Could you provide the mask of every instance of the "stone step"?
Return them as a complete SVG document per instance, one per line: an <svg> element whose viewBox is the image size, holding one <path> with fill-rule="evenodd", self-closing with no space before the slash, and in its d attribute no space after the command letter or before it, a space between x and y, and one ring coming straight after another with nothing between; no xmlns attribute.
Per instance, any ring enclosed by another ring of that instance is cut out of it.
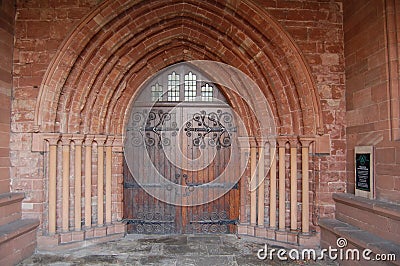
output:
<svg viewBox="0 0 400 266"><path fill-rule="evenodd" d="M23 220L19 220L0 226L0 265L4 266L13 265L26 258L32 255L36 247L36 230L39 224L39 220L29 219L25 219Z"/></svg>
<svg viewBox="0 0 400 266"><path fill-rule="evenodd" d="M361 260L342 260L338 261L340 265L382 265L400 265L400 245L391 241L382 238L370 232L361 229L357 227L335 219L321 219L319 223L321 230L321 248L328 249L330 247L344 250L343 254L349 249L356 249L360 250L360 256ZM363 250L368 248L373 252L369 256L373 259L376 254L395 254L396 260L394 261L389 261L381 262L374 260L367 261L362 259L362 254ZM338 246L337 239L339 238L344 238L348 241L344 247ZM339 255L339 252L335 253Z"/></svg>
<svg viewBox="0 0 400 266"><path fill-rule="evenodd" d="M378 235L384 239L400 244L400 205L378 201L356 196L352 194L340 193L332 195L335 202L335 218L338 220L372 233L373 234Z"/></svg>
<svg viewBox="0 0 400 266"><path fill-rule="evenodd" d="M0 226L16 221L20 219L21 219L21 203L24 198L24 193L3 193L1 194L0 195Z"/></svg>

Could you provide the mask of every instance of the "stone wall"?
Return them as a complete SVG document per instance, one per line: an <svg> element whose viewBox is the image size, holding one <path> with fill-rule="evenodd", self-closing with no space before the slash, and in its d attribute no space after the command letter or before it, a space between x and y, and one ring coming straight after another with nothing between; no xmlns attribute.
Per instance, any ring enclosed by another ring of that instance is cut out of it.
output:
<svg viewBox="0 0 400 266"><path fill-rule="evenodd" d="M339 1L332 2L314 1L259 1L268 11L292 36L303 53L311 69L318 91L322 108L324 124L324 133L330 135L330 156L318 156L315 160L316 200L320 217L333 216L334 207L331 194L337 192L345 192L346 172L346 143L345 120L345 88L343 33L342 25L343 21L343 3Z"/></svg>
<svg viewBox="0 0 400 266"><path fill-rule="evenodd" d="M16 30L15 35L14 82L15 90L13 104L13 116L11 140L12 182L12 190L26 190L27 197L23 205L24 216L35 217L43 220L46 204L46 184L44 177L46 163L41 153L32 151L32 134L35 130L34 125L35 106L41 84L46 71L63 41L85 15L96 6L98 1L93 0L81 1L22 1L17 1ZM289 34L301 51L309 67L317 89L322 111L323 128L321 134L329 135L331 144L326 154L314 157L314 172L311 189L316 192L314 199L315 217L333 215L333 202L331 196L333 192L341 192L345 190L346 167L345 115L344 86L344 65L342 19L342 4L339 0L335 2L307 1L303 2L293 1L255 1L260 7L268 12ZM292 98L296 99L300 97L294 94ZM288 80L288 85L293 81Z"/></svg>
<svg viewBox="0 0 400 266"><path fill-rule="evenodd" d="M42 155L37 152L31 152L32 142L33 122L36 102L42 80L46 71L58 48L64 39L75 27L78 22L99 2L95 0L80 1L76 0L68 1L25 1L19 0L16 4L15 39L14 54L14 73L13 77L14 89L14 96L12 110L11 141L11 169L12 191L25 191L26 197L22 206L24 218L37 218L43 222L45 209L46 194L45 190L47 185L44 179L45 168Z"/></svg>
<svg viewBox="0 0 400 266"><path fill-rule="evenodd" d="M12 86L13 50L14 19L15 13L14 1L0 1L0 193L9 192L10 190L10 141L11 103Z"/></svg>
<svg viewBox="0 0 400 266"><path fill-rule="evenodd" d="M346 99L347 121L347 170L348 192L354 192L354 146L359 145L369 145L375 147L376 155L376 197L381 200L390 201L399 203L400 177L399 171L400 167L400 145L398 133L399 105L398 42L397 36L399 13L394 14L394 10L399 11L398 1L358 1L346 1L344 8L344 29L346 72Z"/></svg>

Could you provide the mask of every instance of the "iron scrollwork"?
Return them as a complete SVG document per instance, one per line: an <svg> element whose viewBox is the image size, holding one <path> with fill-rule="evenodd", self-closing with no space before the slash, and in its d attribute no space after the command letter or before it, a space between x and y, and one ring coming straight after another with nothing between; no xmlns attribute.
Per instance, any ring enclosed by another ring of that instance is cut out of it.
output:
<svg viewBox="0 0 400 266"><path fill-rule="evenodd" d="M138 212L136 219L123 219L124 223L133 225L134 229L133 229L136 233L143 234L141 233L147 234L145 233L159 234L172 233L176 231L174 217L173 215L167 214L163 215L159 212L145 212L147 213L142 212Z"/></svg>
<svg viewBox="0 0 400 266"><path fill-rule="evenodd" d="M185 126L186 135L189 137L193 137L193 145L199 147L203 149L206 147L206 142L210 146L218 149L223 148L230 147L232 143L231 132L237 131L235 127L234 127L232 114L218 110L216 112L212 112L208 114L204 110L193 115L192 121L188 121Z"/></svg>
<svg viewBox="0 0 400 266"><path fill-rule="evenodd" d="M136 146L141 146L144 142L147 147L151 147L157 145L158 148L162 148L164 146L168 146L171 144L171 140L166 136L165 132L172 132L172 136L176 136L179 130L175 121L171 122L169 127L165 125L167 121L171 121L171 114L162 110L151 110L147 116L147 111L141 112L135 112L132 117L131 125L127 130L131 137L131 141L132 145ZM145 121L146 116L147 120Z"/></svg>
<svg viewBox="0 0 400 266"><path fill-rule="evenodd" d="M219 212L205 213L201 215L195 215L189 224L192 226L194 233L218 233L216 232L224 233L228 233L228 225L232 225L236 224L239 220L230 219L226 211Z"/></svg>

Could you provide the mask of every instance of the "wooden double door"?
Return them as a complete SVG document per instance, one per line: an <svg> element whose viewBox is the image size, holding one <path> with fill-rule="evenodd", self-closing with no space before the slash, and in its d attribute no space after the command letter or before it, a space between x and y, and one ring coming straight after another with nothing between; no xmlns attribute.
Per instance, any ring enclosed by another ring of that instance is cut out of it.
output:
<svg viewBox="0 0 400 266"><path fill-rule="evenodd" d="M199 105L187 103L178 106L161 105L150 108L134 108L127 132L127 140L131 148L125 149L124 172L124 219L128 225L128 233L153 234L196 233L232 233L236 231L236 224L239 214L239 161L236 140L236 128L234 116L228 106Z"/></svg>

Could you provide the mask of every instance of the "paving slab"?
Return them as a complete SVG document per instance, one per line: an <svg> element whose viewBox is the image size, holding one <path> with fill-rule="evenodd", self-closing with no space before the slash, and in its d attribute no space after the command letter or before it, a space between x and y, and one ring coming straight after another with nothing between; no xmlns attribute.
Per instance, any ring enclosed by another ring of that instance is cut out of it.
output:
<svg viewBox="0 0 400 266"><path fill-rule="evenodd" d="M335 262L326 260L320 261L279 261L276 257L272 260L259 260L256 252L266 244L265 240L242 237L238 237L234 235L128 235L121 239L77 249L71 250L47 252L39 252L21 262L18 266L44 265L59 266L84 265L161 265L175 266L186 265L200 266L227 265L231 266L246 265L313 265L317 266L328 265L337 265ZM282 248L278 246L268 246L271 248Z"/></svg>

